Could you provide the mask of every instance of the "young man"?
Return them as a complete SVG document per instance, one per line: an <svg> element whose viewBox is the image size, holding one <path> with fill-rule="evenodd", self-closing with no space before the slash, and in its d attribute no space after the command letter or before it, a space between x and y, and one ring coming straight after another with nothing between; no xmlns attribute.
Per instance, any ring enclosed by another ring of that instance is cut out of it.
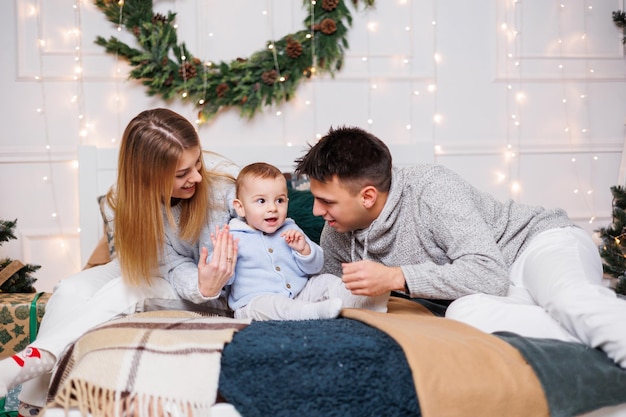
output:
<svg viewBox="0 0 626 417"><path fill-rule="evenodd" d="M500 202L469 184L458 175L441 166L419 165L408 168L393 167L389 148L379 139L358 127L334 128L296 162L296 174L309 176L314 200L313 213L327 221L321 236L321 245L326 254L323 272L341 276L347 288L355 294L374 296L390 290L402 291L413 297L454 301L447 310L446 317L460 320L486 331L508 330L527 336L555 338L579 342L602 349L621 367L626 367L626 301L617 298L615 293L601 285L602 269L599 253L589 236L572 222L563 210L521 205L512 201Z"/></svg>

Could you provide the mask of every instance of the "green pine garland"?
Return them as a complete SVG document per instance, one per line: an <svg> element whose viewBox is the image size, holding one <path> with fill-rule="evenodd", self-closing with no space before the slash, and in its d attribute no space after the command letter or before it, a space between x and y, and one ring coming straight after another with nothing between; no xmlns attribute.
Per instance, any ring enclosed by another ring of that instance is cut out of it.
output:
<svg viewBox="0 0 626 417"><path fill-rule="evenodd" d="M37 279L30 275L42 267L38 265L26 264L23 267L9 277L5 282L0 285L0 293L33 293L37 291L33 285ZM0 242L6 242L10 240L16 239L14 233L14 229L17 223L17 219L11 221L9 220L0 220ZM13 262L10 258L0 259L0 271L1 271Z"/></svg>
<svg viewBox="0 0 626 417"><path fill-rule="evenodd" d="M615 278L616 282L615 289L616 293L626 295L626 188L620 185L611 187L611 192L613 196L613 220L611 224L605 227L601 227L596 230L603 242L599 249L601 258L603 259L603 269L605 273Z"/></svg>
<svg viewBox="0 0 626 417"><path fill-rule="evenodd" d="M199 110L198 121L205 122L216 116L221 109L239 107L242 116L252 118L263 106L285 102L292 98L299 83L317 73L326 73L333 75L342 68L344 53L348 47L347 34L353 19L344 0L304 0L303 4L308 10L303 29L274 41L267 41L265 48L254 53L249 58L238 58L228 62L214 63L200 59L188 50L184 43L178 43L174 21L177 14L170 12L166 15L154 14L152 0L94 0L95 5L105 14L108 20L116 25L122 25L135 36L137 47L132 47L114 37L108 39L98 36L95 43L104 47L107 52L126 59L132 67L128 78L139 80L146 86L148 95L159 95L166 100L177 98L195 103ZM374 0L350 0L356 9L361 2L366 8L374 6Z"/></svg>
<svg viewBox="0 0 626 417"><path fill-rule="evenodd" d="M622 39L623 44L626 44L626 12L625 12L621 10L617 10L612 13L612 15L613 21L618 28L622 30L622 34L624 35Z"/></svg>

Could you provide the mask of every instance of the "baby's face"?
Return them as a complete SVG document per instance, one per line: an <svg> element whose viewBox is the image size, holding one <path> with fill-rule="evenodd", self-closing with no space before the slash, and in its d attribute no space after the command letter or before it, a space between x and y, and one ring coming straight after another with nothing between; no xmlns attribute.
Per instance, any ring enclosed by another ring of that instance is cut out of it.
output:
<svg viewBox="0 0 626 417"><path fill-rule="evenodd" d="M246 219L246 223L251 227L257 230L270 234L275 232L284 222L287 216L288 202L287 189L285 180L283 176L275 178L257 178L247 179L240 190L239 200L241 203L241 211L237 213Z"/></svg>

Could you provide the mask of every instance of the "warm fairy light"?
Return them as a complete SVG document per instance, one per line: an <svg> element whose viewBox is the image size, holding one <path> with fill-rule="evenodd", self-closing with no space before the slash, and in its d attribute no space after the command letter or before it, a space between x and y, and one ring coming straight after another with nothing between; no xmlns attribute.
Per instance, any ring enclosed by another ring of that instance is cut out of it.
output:
<svg viewBox="0 0 626 417"><path fill-rule="evenodd" d="M434 150L436 154L440 154L443 153L443 149L441 145L435 145L434 148Z"/></svg>
<svg viewBox="0 0 626 417"><path fill-rule="evenodd" d="M411 124L407 124L406 127L407 130L411 130L412 127Z"/></svg>
<svg viewBox="0 0 626 417"><path fill-rule="evenodd" d="M427 86L427 90L430 92L435 92L437 88L435 84L430 84Z"/></svg>
<svg viewBox="0 0 626 417"><path fill-rule="evenodd" d="M282 112L281 111L277 111L276 114L276 116L281 116L282 114Z"/></svg>
<svg viewBox="0 0 626 417"><path fill-rule="evenodd" d="M517 181L515 181L511 183L511 191L514 193L519 193L521 190L521 186L519 182Z"/></svg>
<svg viewBox="0 0 626 417"><path fill-rule="evenodd" d="M371 118L367 120L367 123L370 125L374 124L373 123L373 118L372 120Z"/></svg>
<svg viewBox="0 0 626 417"><path fill-rule="evenodd" d="M435 114L433 117L434 122L438 124L441 124L443 120L443 116L440 114Z"/></svg>
<svg viewBox="0 0 626 417"><path fill-rule="evenodd" d="M434 55L434 59L437 63L441 62L442 58L440 54L439 53L435 53Z"/></svg>
<svg viewBox="0 0 626 417"><path fill-rule="evenodd" d="M378 27L378 23L376 22L368 22L367 27L370 32L374 32L377 31Z"/></svg>

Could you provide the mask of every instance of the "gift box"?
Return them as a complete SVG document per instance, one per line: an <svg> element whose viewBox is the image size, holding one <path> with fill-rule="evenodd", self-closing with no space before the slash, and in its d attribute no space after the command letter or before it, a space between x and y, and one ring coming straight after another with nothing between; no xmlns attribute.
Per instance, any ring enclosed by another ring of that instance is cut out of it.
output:
<svg viewBox="0 0 626 417"><path fill-rule="evenodd" d="M41 293L0 293L0 360L13 355L13 354L22 350L30 343L31 331L35 337L40 322L45 310L45 306L52 293Z"/></svg>

